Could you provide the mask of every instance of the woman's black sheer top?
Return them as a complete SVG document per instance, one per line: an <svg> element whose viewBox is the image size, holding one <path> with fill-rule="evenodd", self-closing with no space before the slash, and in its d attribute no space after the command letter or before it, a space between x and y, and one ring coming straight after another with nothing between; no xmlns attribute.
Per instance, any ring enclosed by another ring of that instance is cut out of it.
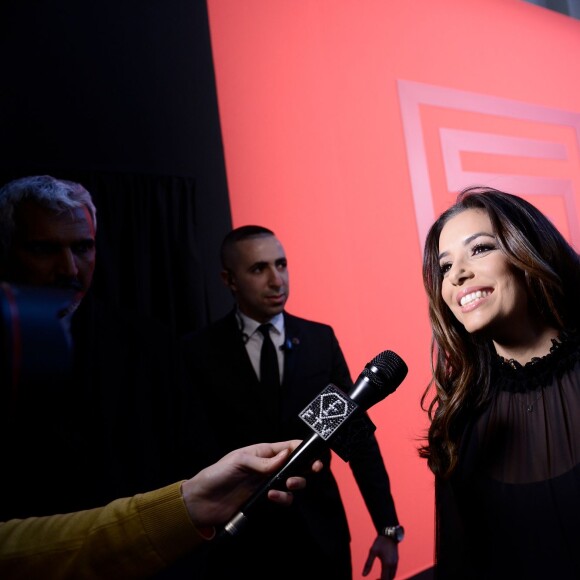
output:
<svg viewBox="0 0 580 580"><path fill-rule="evenodd" d="M578 333L563 333L546 357L536 358L524 365L497 357L493 370L494 395L490 404L467 427L461 442L460 463L450 482L436 482L437 514L437 534L436 577L440 579L580 580L580 342Z"/></svg>

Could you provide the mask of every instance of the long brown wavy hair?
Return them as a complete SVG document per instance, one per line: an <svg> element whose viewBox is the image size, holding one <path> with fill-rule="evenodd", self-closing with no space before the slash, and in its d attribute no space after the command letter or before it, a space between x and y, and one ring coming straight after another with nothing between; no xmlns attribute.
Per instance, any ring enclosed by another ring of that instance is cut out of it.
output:
<svg viewBox="0 0 580 580"><path fill-rule="evenodd" d="M443 300L441 290L443 277L438 257L440 233L449 219L468 209L482 209L488 214L499 246L516 272L521 273L526 285L532 314L557 329L577 329L579 319L580 264L579 255L547 217L534 206L520 197L488 187L477 186L465 189L458 194L455 204L441 214L431 227L426 238L423 259L423 280L428 299L428 310L432 329L431 350L432 378L421 399L421 408L427 412L430 422L425 442L419 447L419 455L427 460L429 467L437 477L448 478L456 467L461 433L467 417L485 405L491 395L490 372L495 350L490 339L468 333Z"/></svg>

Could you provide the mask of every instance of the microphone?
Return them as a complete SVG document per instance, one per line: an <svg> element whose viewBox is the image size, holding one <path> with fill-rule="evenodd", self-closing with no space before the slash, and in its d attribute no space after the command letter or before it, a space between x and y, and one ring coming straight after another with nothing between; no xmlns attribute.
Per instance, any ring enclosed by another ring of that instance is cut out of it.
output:
<svg viewBox="0 0 580 580"><path fill-rule="evenodd" d="M321 449L328 445L328 441L340 427L396 390L407 375L408 369L404 361L393 351L383 351L368 363L359 376L352 389L346 393L331 383L298 415L314 432L310 438L304 441L292 452L284 466L253 494L236 515L224 526L218 537L233 537L238 535L247 523L248 519L266 497L269 490L281 488L288 477L302 474L305 468L317 459L317 455Z"/></svg>

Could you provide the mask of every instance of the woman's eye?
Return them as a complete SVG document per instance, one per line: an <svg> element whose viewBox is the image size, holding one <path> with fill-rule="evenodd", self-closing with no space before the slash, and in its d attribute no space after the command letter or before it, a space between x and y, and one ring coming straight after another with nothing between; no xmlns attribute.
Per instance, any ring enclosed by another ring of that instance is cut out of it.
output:
<svg viewBox="0 0 580 580"><path fill-rule="evenodd" d="M444 275L450 270L451 266L451 264L449 263L445 263L440 265L440 271L442 275Z"/></svg>
<svg viewBox="0 0 580 580"><path fill-rule="evenodd" d="M475 245L472 249L472 254L475 255L483 253L495 249L495 245L484 243L486 244L479 244Z"/></svg>

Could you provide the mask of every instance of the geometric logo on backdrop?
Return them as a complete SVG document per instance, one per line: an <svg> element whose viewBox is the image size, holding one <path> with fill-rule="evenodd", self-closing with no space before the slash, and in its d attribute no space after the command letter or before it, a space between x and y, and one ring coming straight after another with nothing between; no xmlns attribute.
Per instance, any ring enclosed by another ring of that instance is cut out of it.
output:
<svg viewBox="0 0 580 580"><path fill-rule="evenodd" d="M422 251L427 233L436 216L452 204L458 191L470 185L486 185L522 196L542 210L554 223L579 252L580 245L580 113L536 105L524 102L421 83L399 80L398 89L420 246Z"/></svg>

